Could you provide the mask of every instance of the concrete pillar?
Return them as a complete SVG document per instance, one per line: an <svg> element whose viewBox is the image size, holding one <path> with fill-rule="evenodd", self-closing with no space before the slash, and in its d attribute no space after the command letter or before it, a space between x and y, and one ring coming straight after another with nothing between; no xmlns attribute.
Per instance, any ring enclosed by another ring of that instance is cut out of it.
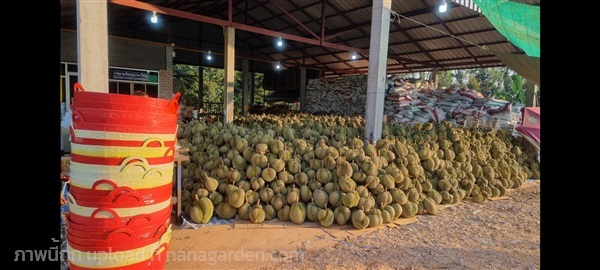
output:
<svg viewBox="0 0 600 270"><path fill-rule="evenodd" d="M251 72L253 73L250 73L250 82L251 86L250 91L250 106L252 106L255 102L255 73Z"/></svg>
<svg viewBox="0 0 600 270"><path fill-rule="evenodd" d="M537 86L532 82L528 80L526 83L526 95L525 106L528 107L536 107L537 105L537 90L538 92Z"/></svg>
<svg viewBox="0 0 600 270"><path fill-rule="evenodd" d="M234 117L234 83L235 45L235 28L229 27L224 27L225 39L224 45L225 49L225 54L224 52L225 59L224 64L225 76L224 80L225 84L224 90L224 108L225 112L224 123L225 124L232 122Z"/></svg>
<svg viewBox="0 0 600 270"><path fill-rule="evenodd" d="M390 19L391 0L373 0L370 48L378 48L369 52L369 61L368 78L367 95L366 110L365 114L366 122L364 137L365 142L369 141L374 143L381 138L383 117L384 105L386 71L388 47L388 40Z"/></svg>
<svg viewBox="0 0 600 270"><path fill-rule="evenodd" d="M249 99L250 78L250 74L248 70L249 68L249 62L247 59L243 59L242 64L242 71L243 85L242 106L243 106L242 110L243 116L247 116L249 107L248 105Z"/></svg>
<svg viewBox="0 0 600 270"><path fill-rule="evenodd" d="M108 93L109 89L108 82L109 77L108 70L108 42L107 19L107 0L76 0L77 16L77 47L78 69L78 77L79 81L87 91L94 92L103 92Z"/></svg>
<svg viewBox="0 0 600 270"><path fill-rule="evenodd" d="M306 68L304 67L300 67L300 110L303 111L306 105Z"/></svg>
<svg viewBox="0 0 600 270"><path fill-rule="evenodd" d="M438 84L438 80L439 76L438 77L439 72L439 68L433 68L431 75L431 76L430 80L433 81L433 86L431 86L435 89L437 89Z"/></svg>
<svg viewBox="0 0 600 270"><path fill-rule="evenodd" d="M173 45L171 46L166 47L165 52L166 65L165 68L167 70L172 70L173 66L173 57L174 49Z"/></svg>
<svg viewBox="0 0 600 270"><path fill-rule="evenodd" d="M199 96L198 105L198 109L199 113L204 113L204 93L203 89L204 83L204 78L203 74L204 69L203 67L199 67L198 87L199 91L198 98Z"/></svg>

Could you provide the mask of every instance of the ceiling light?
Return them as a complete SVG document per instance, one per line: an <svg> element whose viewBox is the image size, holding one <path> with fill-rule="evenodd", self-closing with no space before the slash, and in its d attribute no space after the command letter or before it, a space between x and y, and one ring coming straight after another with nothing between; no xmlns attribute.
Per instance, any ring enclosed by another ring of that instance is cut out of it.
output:
<svg viewBox="0 0 600 270"><path fill-rule="evenodd" d="M441 13L445 13L447 10L447 4L445 0L443 0L443 1L439 6L438 11Z"/></svg>
<svg viewBox="0 0 600 270"><path fill-rule="evenodd" d="M279 61L278 61L275 66L275 68L279 70L280 68L281 70L281 65Z"/></svg>
<svg viewBox="0 0 600 270"><path fill-rule="evenodd" d="M208 51L206 58L206 59L210 61L211 59L212 61L212 55L211 51Z"/></svg>
<svg viewBox="0 0 600 270"><path fill-rule="evenodd" d="M277 41L277 45L278 47L282 47L283 45L283 40L280 36Z"/></svg>
<svg viewBox="0 0 600 270"><path fill-rule="evenodd" d="M356 60L358 57L358 55L354 52L351 56L351 58L352 60Z"/></svg>
<svg viewBox="0 0 600 270"><path fill-rule="evenodd" d="M158 21L158 19L155 11L154 11L152 16L151 18L151 22L153 23L157 23Z"/></svg>

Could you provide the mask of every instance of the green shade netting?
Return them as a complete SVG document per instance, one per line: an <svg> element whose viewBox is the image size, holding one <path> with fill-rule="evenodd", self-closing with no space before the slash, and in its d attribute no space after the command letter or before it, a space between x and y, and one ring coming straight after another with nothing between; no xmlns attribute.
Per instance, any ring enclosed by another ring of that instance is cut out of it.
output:
<svg viewBox="0 0 600 270"><path fill-rule="evenodd" d="M529 56L540 57L540 7L536 6L518 3L507 0L473 0L485 16L498 31L515 45L521 49Z"/></svg>

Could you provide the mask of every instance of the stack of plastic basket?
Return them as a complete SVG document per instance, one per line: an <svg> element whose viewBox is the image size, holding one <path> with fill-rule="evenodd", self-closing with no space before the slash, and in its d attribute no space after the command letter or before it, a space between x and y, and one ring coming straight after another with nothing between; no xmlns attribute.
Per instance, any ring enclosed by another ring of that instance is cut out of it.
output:
<svg viewBox="0 0 600 270"><path fill-rule="evenodd" d="M67 234L69 261L70 269L164 269L171 231L170 225L172 180L176 138L179 93L171 101L146 97L104 93L86 92L80 84L76 84L72 106L70 186L68 197L69 208Z"/></svg>

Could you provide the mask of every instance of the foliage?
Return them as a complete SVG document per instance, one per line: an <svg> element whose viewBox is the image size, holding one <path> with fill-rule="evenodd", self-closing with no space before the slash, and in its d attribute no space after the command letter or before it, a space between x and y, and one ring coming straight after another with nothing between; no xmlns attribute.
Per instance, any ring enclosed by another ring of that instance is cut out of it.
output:
<svg viewBox="0 0 600 270"><path fill-rule="evenodd" d="M173 68L174 74L180 78L181 84L181 90L184 103L188 106L192 106L199 107L199 89L198 85L199 79L199 70L198 66L192 66L188 65L176 64ZM202 90L204 95L203 102L218 103L224 103L224 69L205 67L203 69L203 86ZM243 79L241 71L235 71L234 76L234 113L237 114L241 113L242 107ZM259 73L254 73L254 88L255 90L254 103L262 103L265 90L262 87L262 80L265 74ZM250 105L253 97L249 97L249 103Z"/></svg>

